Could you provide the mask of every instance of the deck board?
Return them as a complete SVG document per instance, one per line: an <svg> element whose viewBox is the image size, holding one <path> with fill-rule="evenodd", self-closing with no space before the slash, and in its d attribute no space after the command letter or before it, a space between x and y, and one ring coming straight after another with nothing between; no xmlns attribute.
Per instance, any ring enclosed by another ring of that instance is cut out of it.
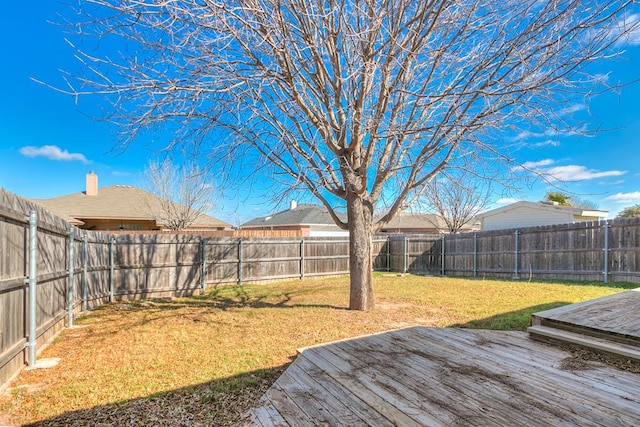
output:
<svg viewBox="0 0 640 427"><path fill-rule="evenodd" d="M248 414L247 424L256 426L291 425L347 425L351 426L424 425L430 426L473 425L536 425L627 426L640 425L640 376L595 362L589 362L587 369L574 371L562 369L562 362L571 354L561 349L528 339L526 333L509 331L487 331L440 328L413 327L303 349L295 361L266 393L259 405Z"/></svg>
<svg viewBox="0 0 640 427"><path fill-rule="evenodd" d="M600 331L607 333L612 333L630 337L640 340L640 302L640 288L587 301L540 312L534 313L534 317L555 321Z"/></svg>

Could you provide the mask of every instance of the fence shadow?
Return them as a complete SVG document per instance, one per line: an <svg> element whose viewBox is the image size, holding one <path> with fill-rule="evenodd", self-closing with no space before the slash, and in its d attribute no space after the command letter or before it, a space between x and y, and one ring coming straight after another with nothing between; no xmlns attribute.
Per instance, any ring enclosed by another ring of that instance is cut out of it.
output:
<svg viewBox="0 0 640 427"><path fill-rule="evenodd" d="M94 425L111 426L134 425L166 425L179 426L202 425L238 425L246 413L250 408L256 406L260 398L290 364L288 363L277 367L242 373L229 377L192 385L139 398L102 405L86 409L66 412L60 415L25 425L26 426L81 426ZM121 385L126 388L126 381Z"/></svg>
<svg viewBox="0 0 640 427"><path fill-rule="evenodd" d="M565 306L573 303L564 301L555 301L557 302L546 303L528 307L523 309L506 312L480 319L476 319L463 323L457 323L449 326L453 327L476 329L501 330L514 330L525 331L530 322L531 316L533 313Z"/></svg>

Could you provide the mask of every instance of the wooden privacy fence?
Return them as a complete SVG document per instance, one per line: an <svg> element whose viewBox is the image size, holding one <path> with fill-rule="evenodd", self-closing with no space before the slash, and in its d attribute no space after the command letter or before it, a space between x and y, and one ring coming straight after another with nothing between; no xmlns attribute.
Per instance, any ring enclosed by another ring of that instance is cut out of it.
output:
<svg viewBox="0 0 640 427"><path fill-rule="evenodd" d="M349 274L349 241L345 238L306 237L299 239L203 239L201 244L204 255L203 274L204 286L213 284L254 282L333 275ZM387 250L387 238L378 238L373 240L373 264L375 270L388 270L390 266L390 255Z"/></svg>
<svg viewBox="0 0 640 427"><path fill-rule="evenodd" d="M390 270L457 276L512 278L528 278L640 282L640 218L631 218L606 221L565 224L549 226L436 236L399 236L390 238L391 260Z"/></svg>

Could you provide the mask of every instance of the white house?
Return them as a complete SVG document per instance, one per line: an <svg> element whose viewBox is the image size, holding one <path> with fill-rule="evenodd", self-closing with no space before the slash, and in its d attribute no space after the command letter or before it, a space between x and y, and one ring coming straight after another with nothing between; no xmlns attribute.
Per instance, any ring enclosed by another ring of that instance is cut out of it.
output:
<svg viewBox="0 0 640 427"><path fill-rule="evenodd" d="M608 211L586 209L568 206L561 206L552 202L532 202L521 201L479 214L476 218L480 223L480 229L484 231L514 228L521 228L568 223L595 221L605 219L608 214Z"/></svg>

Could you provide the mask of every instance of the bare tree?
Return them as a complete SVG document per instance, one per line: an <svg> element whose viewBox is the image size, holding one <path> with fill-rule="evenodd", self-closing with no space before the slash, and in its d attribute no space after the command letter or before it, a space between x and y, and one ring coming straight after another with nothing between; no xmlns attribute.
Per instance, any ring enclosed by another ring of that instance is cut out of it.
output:
<svg viewBox="0 0 640 427"><path fill-rule="evenodd" d="M427 210L435 213L444 221L449 232L453 234L457 233L465 226L471 225L473 218L487 207L493 194L491 182L477 177L473 174L463 171L457 173L447 170L439 177L428 183L422 195L416 204L421 210Z"/></svg>
<svg viewBox="0 0 640 427"><path fill-rule="evenodd" d="M259 162L291 177L290 185L306 187L328 209L338 226L350 230L350 309L373 308L371 237L418 196L425 185L457 158L492 158L496 169L511 170L513 144L506 142L514 130L526 125L528 130L567 130L566 116L553 114L553 107L593 91L598 79L588 76L586 65L615 53L616 42L639 24L615 25L633 1L441 0L275 0L90 0L80 9L83 22L75 24L82 36L99 36L100 44L93 49L79 49L78 55L86 64L86 75L69 78L68 94L102 94L109 98L114 108L111 118L118 118L130 142L141 131L173 120L183 126L172 145L193 145L215 159L226 158L233 161L259 153ZM341 221L333 208L339 199L346 205L348 221ZM116 49L99 54L116 35L123 43ZM386 213L378 218L375 209Z"/></svg>
<svg viewBox="0 0 640 427"><path fill-rule="evenodd" d="M213 192L207 176L204 172L195 162L187 161L177 165L173 163L168 159L150 161L143 175L143 184L149 195L144 201L145 208L158 223L170 230L184 230L196 221L198 217L212 207Z"/></svg>

